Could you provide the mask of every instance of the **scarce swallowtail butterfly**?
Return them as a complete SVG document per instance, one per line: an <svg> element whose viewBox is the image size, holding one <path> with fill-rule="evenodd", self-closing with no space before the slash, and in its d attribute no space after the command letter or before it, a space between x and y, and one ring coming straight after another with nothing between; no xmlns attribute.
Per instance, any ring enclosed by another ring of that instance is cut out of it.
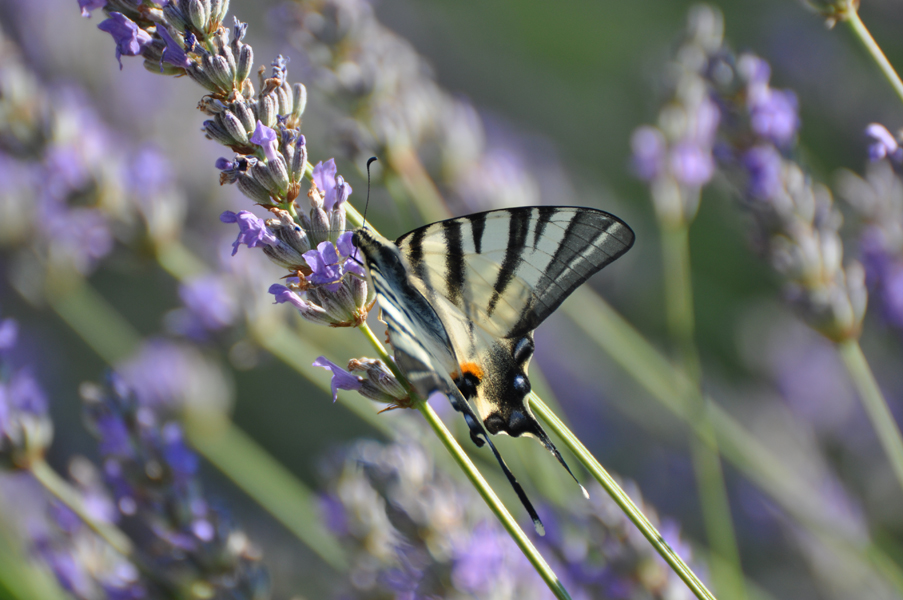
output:
<svg viewBox="0 0 903 600"><path fill-rule="evenodd" d="M487 434L503 433L516 437L525 435L537 438L573 476L557 449L532 413L527 398L532 388L526 372L534 350L533 332L582 282L629 250L635 240L631 228L612 214L588 208L540 206L495 210L437 222L408 232L392 243L366 227L355 232L353 242L360 249L371 278L397 366L423 399L438 392L449 397L454 408L463 414L477 447L487 442L539 531L543 531L538 515Z"/></svg>

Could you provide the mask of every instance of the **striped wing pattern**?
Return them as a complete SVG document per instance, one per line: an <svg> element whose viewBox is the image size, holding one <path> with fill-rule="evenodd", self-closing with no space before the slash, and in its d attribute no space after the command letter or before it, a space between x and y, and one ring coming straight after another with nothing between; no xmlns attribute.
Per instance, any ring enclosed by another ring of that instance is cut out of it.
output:
<svg viewBox="0 0 903 600"><path fill-rule="evenodd" d="M463 413L477 446L488 443L538 528L542 529L537 514L486 433L535 436L571 472L526 403L530 388L527 370L533 351L532 331L584 281L631 248L635 235L625 223L613 215L593 209L572 207L524 207L484 212L430 224L403 235L392 245L367 229L357 232L354 242L364 254L394 351L397 364L424 398L438 391L448 396L456 410Z"/></svg>
<svg viewBox="0 0 903 600"><path fill-rule="evenodd" d="M634 235L628 226L611 214L587 208L543 206L496 210L434 223L405 234L396 241L411 266L418 288L430 298L442 297L458 308L467 317L498 338L516 338L532 331L560 305L567 296L592 275L627 251L633 245Z"/></svg>

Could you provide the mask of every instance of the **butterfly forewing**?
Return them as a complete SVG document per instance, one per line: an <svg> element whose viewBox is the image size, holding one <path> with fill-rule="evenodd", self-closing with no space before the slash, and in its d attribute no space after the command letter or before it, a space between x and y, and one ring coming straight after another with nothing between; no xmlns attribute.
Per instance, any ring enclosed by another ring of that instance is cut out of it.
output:
<svg viewBox="0 0 903 600"><path fill-rule="evenodd" d="M568 295L593 274L626 252L633 245L634 235L627 225L609 213L585 208L563 207L526 207L493 211L434 223L404 235L396 241L418 275L413 283L429 296L445 298L492 335L505 338L519 337L534 329L559 306Z"/></svg>

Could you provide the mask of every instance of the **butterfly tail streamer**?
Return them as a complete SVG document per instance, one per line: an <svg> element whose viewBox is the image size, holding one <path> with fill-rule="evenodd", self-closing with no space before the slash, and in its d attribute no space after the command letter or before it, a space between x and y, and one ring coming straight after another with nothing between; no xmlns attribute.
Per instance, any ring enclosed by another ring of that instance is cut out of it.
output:
<svg viewBox="0 0 903 600"><path fill-rule="evenodd" d="M541 536L545 536L545 529L537 512L520 484L489 437L486 431L465 399L454 394L448 394L452 407L463 414L470 431L471 438L478 447L482 447L486 443L490 448L512 487L531 518L537 533Z"/></svg>
<svg viewBox="0 0 903 600"><path fill-rule="evenodd" d="M542 428L537 426L534 434L543 445L558 461L570 475L581 489L583 496L587 499L589 499L589 494L585 487L580 482L564 460L562 456L546 433Z"/></svg>

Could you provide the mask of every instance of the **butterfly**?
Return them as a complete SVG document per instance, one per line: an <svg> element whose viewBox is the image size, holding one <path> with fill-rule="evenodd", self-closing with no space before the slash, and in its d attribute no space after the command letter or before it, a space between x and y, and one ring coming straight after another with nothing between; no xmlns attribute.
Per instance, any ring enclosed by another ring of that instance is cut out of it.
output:
<svg viewBox="0 0 903 600"><path fill-rule="evenodd" d="M583 282L631 248L635 234L622 220L608 213L590 208L540 206L493 210L433 223L408 232L392 243L365 226L354 233L353 242L363 256L394 353L395 363L422 399L439 392L449 398L454 409L462 413L477 447L488 444L540 533L544 530L535 509L487 434L503 433L515 437L536 437L577 480L531 410L527 400L532 389L527 372L534 350L533 331Z"/></svg>

